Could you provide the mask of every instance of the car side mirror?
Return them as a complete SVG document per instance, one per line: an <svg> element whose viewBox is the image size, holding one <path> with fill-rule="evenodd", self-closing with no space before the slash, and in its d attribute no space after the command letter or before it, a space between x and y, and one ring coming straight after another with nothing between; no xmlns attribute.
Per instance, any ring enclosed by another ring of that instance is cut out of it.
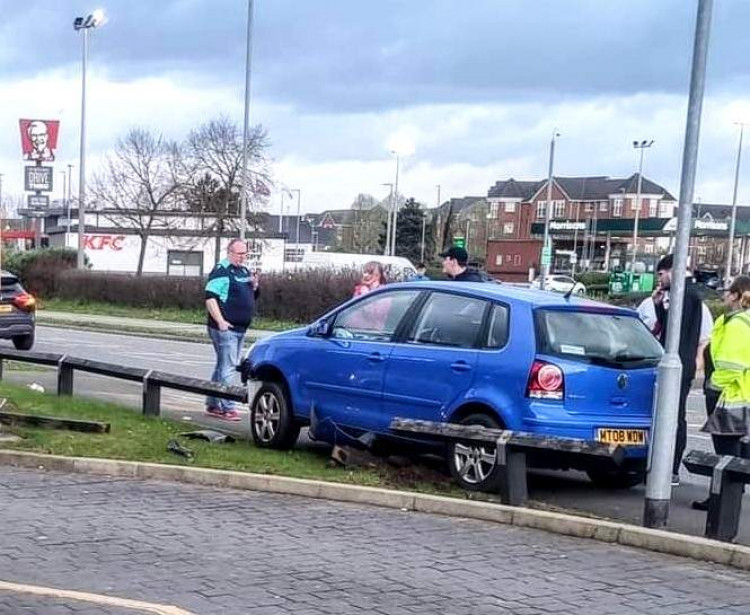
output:
<svg viewBox="0 0 750 615"><path fill-rule="evenodd" d="M313 336L323 337L327 337L331 334L331 329L330 322L325 319L321 319L311 325L308 329L308 335Z"/></svg>

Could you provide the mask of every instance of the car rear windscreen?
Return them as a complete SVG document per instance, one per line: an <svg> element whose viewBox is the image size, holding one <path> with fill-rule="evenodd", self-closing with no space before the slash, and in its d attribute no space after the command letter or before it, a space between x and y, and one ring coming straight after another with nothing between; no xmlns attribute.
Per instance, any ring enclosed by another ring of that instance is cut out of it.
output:
<svg viewBox="0 0 750 615"><path fill-rule="evenodd" d="M17 277L7 275L3 275L0 279L0 290L4 293L15 293L20 292L22 288L19 281Z"/></svg>
<svg viewBox="0 0 750 615"><path fill-rule="evenodd" d="M535 313L538 353L556 355L571 359L597 363L610 364L623 367L657 363L663 354L662 347L638 318L615 313L544 309L539 309Z"/></svg>

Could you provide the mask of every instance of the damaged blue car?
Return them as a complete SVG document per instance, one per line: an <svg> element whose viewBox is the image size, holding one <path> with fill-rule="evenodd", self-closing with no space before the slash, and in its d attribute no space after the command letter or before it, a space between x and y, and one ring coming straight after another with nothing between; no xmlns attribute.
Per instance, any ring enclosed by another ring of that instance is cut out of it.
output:
<svg viewBox="0 0 750 615"><path fill-rule="evenodd" d="M571 296L494 284L423 281L389 285L340 305L308 326L281 333L254 343L241 368L249 389L252 436L257 446L284 449L294 445L303 426L311 426L311 437L329 442L370 444L382 440L421 448L427 444L398 437L388 428L395 417L478 425L623 445L626 449L626 463L616 470L580 466L597 483L621 486L634 485L643 478L650 430L656 368L662 354L661 347L633 311ZM453 475L465 489L484 489L493 483L494 450L488 446L441 445ZM575 467L576 459L543 459L546 467Z"/></svg>

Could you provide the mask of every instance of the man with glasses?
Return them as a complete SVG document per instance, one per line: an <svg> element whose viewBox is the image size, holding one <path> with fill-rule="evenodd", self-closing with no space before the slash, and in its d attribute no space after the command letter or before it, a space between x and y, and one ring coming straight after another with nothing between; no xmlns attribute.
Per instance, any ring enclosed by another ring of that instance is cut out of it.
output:
<svg viewBox="0 0 750 615"><path fill-rule="evenodd" d="M208 314L208 332L217 357L211 380L224 384L232 384L236 374L236 367L239 362L246 330L250 325L254 314L255 302L259 293L257 276L252 275L245 265L248 251L245 241L241 239L232 239L227 248L227 258L219 262L210 273L205 289L205 301ZM234 402L209 396L206 401L206 413L216 418L229 421L240 421L241 417L235 406Z"/></svg>

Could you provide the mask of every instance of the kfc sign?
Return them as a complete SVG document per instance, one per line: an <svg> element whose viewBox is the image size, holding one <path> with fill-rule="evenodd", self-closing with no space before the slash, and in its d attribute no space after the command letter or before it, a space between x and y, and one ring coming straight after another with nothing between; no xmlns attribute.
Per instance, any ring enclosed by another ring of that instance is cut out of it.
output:
<svg viewBox="0 0 750 615"><path fill-rule="evenodd" d="M55 120L37 120L19 119L23 159L38 162L44 162L55 161L54 152L57 148L57 144L59 127L59 121Z"/></svg>
<svg viewBox="0 0 750 615"><path fill-rule="evenodd" d="M84 241L84 248L90 250L100 250L111 249L109 250L119 251L123 249L123 243L125 240L125 236L103 235L86 235Z"/></svg>

